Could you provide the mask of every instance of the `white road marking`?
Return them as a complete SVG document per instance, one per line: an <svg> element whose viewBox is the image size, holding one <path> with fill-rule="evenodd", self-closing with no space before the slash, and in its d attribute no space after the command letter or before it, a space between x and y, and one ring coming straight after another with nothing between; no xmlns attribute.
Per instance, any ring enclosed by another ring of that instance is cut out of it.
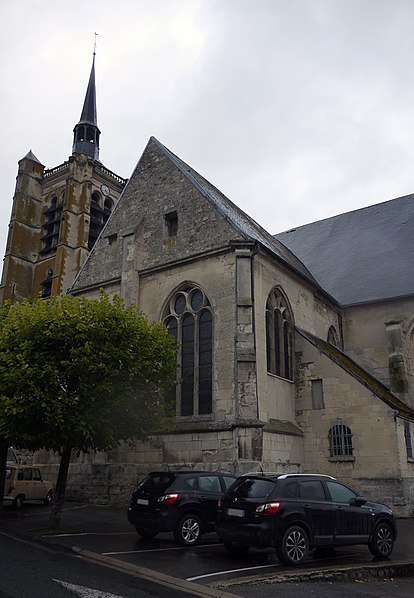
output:
<svg viewBox="0 0 414 598"><path fill-rule="evenodd" d="M84 598L123 598L122 596L116 595L110 593L97 590L83 586L73 584L62 581L57 579L52 579L57 583L63 587Z"/></svg>
<svg viewBox="0 0 414 598"><path fill-rule="evenodd" d="M52 538L60 537L93 536L107 536L118 535L116 536L123 535L132 535L136 536L137 535L133 532L79 532L75 532L69 533L56 534L50 535L51 534L46 534L42 536L47 538L54 537Z"/></svg>
<svg viewBox="0 0 414 598"><path fill-rule="evenodd" d="M41 537L45 538L55 538L64 537L81 536L85 536L89 534L85 532L81 533L80 532L78 533L67 533L57 534L49 535L51 534L46 534Z"/></svg>
<svg viewBox="0 0 414 598"><path fill-rule="evenodd" d="M225 575L231 573L236 573L245 571L261 569L273 567L281 567L281 565L277 563L272 564L260 566L249 567L237 569L220 571L212 573L197 576L186 578L187 581L193 581L205 578L216 576ZM341 560L345 560L349 558L349 555L345 554L346 555L337 555L335 558L336 561ZM322 564L330 561L330 559L321 559L318 564Z"/></svg>
<svg viewBox="0 0 414 598"><path fill-rule="evenodd" d="M168 551L173 551L188 550L188 547L171 547L169 548L161 548L144 550L122 551L107 552L101 553L104 556L112 555L133 554L139 554L155 552ZM221 546L220 542L219 544L200 544L192 548L214 547L217 546Z"/></svg>
<svg viewBox="0 0 414 598"><path fill-rule="evenodd" d="M252 570L263 569L273 567L277 567L277 564L272 564L270 565L259 566L251 567L247 567L238 569L228 570L221 571L202 575L186 578L186 581L193 581L209 577L218 576L227 574L231 573L235 573Z"/></svg>

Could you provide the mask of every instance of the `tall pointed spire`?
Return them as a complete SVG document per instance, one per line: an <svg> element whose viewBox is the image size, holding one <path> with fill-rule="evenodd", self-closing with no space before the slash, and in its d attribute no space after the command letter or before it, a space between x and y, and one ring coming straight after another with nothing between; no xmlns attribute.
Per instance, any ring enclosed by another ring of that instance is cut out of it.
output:
<svg viewBox="0 0 414 598"><path fill-rule="evenodd" d="M100 131L97 125L96 94L95 79L95 51L94 51L91 71L82 111L79 123L74 127L74 137L72 153L81 153L86 154L99 161L99 141Z"/></svg>

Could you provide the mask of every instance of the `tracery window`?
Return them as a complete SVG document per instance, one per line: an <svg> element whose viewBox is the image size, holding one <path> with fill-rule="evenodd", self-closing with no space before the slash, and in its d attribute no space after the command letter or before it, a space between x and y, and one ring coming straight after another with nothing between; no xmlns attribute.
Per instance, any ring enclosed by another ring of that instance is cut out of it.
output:
<svg viewBox="0 0 414 598"><path fill-rule="evenodd" d="M330 326L328 333L327 340L328 342L338 348L341 348L340 339L339 341L339 336L334 326Z"/></svg>
<svg viewBox="0 0 414 598"><path fill-rule="evenodd" d="M212 363L213 347L212 343L213 325L213 319L210 304L204 293L198 287L188 287L178 292L171 298L164 321L179 347L177 377L178 383L175 388L167 393L167 401L175 405L176 416L191 416L204 415L212 413Z"/></svg>
<svg viewBox="0 0 414 598"><path fill-rule="evenodd" d="M266 304L266 341L267 363L267 371L271 373L289 380L293 380L293 319L286 299L278 289L274 289L270 294Z"/></svg>
<svg viewBox="0 0 414 598"><path fill-rule="evenodd" d="M352 457L353 453L352 438L352 434L351 429L342 422L338 422L331 427L328 434L330 454L331 457Z"/></svg>

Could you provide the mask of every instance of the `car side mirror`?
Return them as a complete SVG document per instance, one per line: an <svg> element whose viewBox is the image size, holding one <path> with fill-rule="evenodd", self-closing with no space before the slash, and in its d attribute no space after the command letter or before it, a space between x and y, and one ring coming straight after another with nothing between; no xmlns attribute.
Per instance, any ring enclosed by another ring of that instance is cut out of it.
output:
<svg viewBox="0 0 414 598"><path fill-rule="evenodd" d="M356 498L351 499L350 504L352 506L357 506L359 507L364 505L367 501L367 499L361 496L354 497Z"/></svg>

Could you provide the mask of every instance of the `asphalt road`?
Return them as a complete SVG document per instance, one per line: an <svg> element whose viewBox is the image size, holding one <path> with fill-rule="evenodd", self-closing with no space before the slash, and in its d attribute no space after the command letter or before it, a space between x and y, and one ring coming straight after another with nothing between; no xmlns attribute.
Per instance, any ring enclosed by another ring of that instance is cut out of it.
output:
<svg viewBox="0 0 414 598"><path fill-rule="evenodd" d="M177 598L189 595L182 590L175 590L170 587L156 584L135 576L122 573L107 567L102 567L70 555L49 550L32 543L28 543L21 539L15 539L0 533L0 598L73 598L77 596L84 598L151 598L155 597L166 598Z"/></svg>
<svg viewBox="0 0 414 598"><path fill-rule="evenodd" d="M60 553L23 540L12 538L0 533L0 598L72 598L76 596L83 598L182 598L188 595L183 589L175 590L170 587L159 585L129 574L122 573L107 567L101 567L65 553ZM393 598L411 598L414 594L414 578L385 578L380 581L372 581L279 583L274 585L249 583L227 588L227 591L248 598L263 598L264 595L287 598L302 598L304 594L321 598L377 598L393 596Z"/></svg>
<svg viewBox="0 0 414 598"><path fill-rule="evenodd" d="M171 533L163 533L150 540L146 540L138 536L132 526L126 526L114 531L106 531L101 521L101 530L85 532L69 531L53 537L53 541L68 548L75 547L139 567L145 568L199 584L209 584L247 576L266 574L291 573L293 568L280 563L274 549L262 550L253 548L247 553L243 555L230 554L219 541L215 533L205 534L200 544L191 548L177 546ZM372 556L366 546L339 547L335 552L316 555L311 554L300 568L295 566L294 570L309 569L317 570L325 567L347 565L369 565L382 562Z"/></svg>
<svg viewBox="0 0 414 598"><path fill-rule="evenodd" d="M0 546L0 598L34 598L48 596L55 598L77 595L89 598L123 598L147 596L185 596L191 589L198 596L244 596L249 597L278 596L303 598L303 592L321 597L352 596L392 596L403 598L414 596L414 579L400 577L393 579L387 571L409 564L405 571L413 571L414 555L414 520L398 520L399 537L391 559L382 560L374 559L366 546L342 547L329 554L310 555L302 567L285 567L278 561L275 551L251 549L247 554L240 556L229 554L214 533L204 535L200 544L191 548L177 546L172 534L162 534L151 540L140 538L127 520L126 509L70 503L65 504L61 528L58 534L48 531L48 508L41 504L25 504L20 511L5 509L0 534L3 542L19 542L4 535L15 536L33 542L31 550ZM349 569L363 572L364 580L357 576L341 575L356 581L332 582L332 571ZM369 571L374 569L385 581L368 581ZM39 544L49 549L48 558L36 556ZM292 574L295 570L294 581L284 583ZM107 568L98 566L97 561L106 562ZM15 569L25 571L25 576L20 577ZM161 579L171 587L158 586ZM297 584L297 574L304 580ZM318 580L308 583L307 580L314 577ZM12 559L2 556L11 553Z"/></svg>

